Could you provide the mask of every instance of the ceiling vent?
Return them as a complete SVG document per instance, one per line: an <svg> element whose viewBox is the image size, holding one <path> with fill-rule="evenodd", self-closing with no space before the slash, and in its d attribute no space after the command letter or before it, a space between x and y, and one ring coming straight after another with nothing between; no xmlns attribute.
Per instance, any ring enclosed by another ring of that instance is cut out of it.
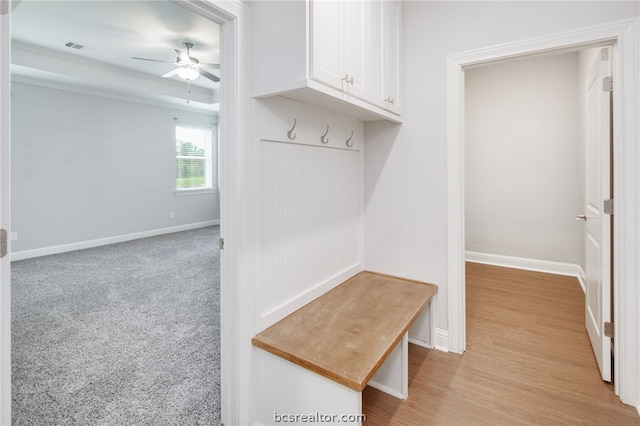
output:
<svg viewBox="0 0 640 426"><path fill-rule="evenodd" d="M77 44L73 42L68 42L64 45L67 47L68 47L80 50L80 49L84 48L84 45Z"/></svg>

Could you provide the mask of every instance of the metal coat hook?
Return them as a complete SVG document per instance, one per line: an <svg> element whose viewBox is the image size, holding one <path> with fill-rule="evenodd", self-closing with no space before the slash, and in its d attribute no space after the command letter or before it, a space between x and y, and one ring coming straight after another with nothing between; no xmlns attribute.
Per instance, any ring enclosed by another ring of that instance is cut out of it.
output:
<svg viewBox="0 0 640 426"><path fill-rule="evenodd" d="M296 134L294 133L293 132L296 126L297 122L297 118L294 118L294 123L292 128L287 132L287 136L290 140L294 140L296 138Z"/></svg>
<svg viewBox="0 0 640 426"><path fill-rule="evenodd" d="M329 137L328 139L327 135L329 131L330 127L328 124L327 127L326 132L322 135L320 139L323 144L327 144L329 141Z"/></svg>
<svg viewBox="0 0 640 426"><path fill-rule="evenodd" d="M353 143L352 139L354 134L354 131L352 131L350 136L346 141L347 148L348 147L353 147Z"/></svg>

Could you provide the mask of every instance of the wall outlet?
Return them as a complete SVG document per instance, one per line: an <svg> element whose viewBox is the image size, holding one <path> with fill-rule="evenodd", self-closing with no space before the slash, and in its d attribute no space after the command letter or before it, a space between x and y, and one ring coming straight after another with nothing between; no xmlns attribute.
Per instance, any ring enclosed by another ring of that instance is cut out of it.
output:
<svg viewBox="0 0 640 426"><path fill-rule="evenodd" d="M175 217L174 212L170 212L169 214L169 218L172 219L176 218Z"/></svg>
<svg viewBox="0 0 640 426"><path fill-rule="evenodd" d="M15 241L18 240L18 232L11 232L10 235L10 239L11 241Z"/></svg>

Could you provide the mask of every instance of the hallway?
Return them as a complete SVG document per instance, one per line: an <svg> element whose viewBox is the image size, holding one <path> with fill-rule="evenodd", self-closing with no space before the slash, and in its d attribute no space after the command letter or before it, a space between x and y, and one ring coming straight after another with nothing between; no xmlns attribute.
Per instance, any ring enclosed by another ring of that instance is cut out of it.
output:
<svg viewBox="0 0 640 426"><path fill-rule="evenodd" d="M471 263L467 263L467 350L463 356L430 350L413 345L409 345L409 399L401 401L368 386L363 393L363 411L367 416L367 425L419 425L593 424L640 425L640 417L633 407L622 404L613 392L613 386L601 380L584 324L584 295L576 278Z"/></svg>

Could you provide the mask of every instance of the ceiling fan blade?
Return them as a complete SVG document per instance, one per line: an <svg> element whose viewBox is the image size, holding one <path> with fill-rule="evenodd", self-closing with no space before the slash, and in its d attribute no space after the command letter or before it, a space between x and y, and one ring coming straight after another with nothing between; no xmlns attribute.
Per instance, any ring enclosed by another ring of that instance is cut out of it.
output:
<svg viewBox="0 0 640 426"><path fill-rule="evenodd" d="M211 80L214 82L219 82L220 80L220 78L204 70L199 70L199 71L202 76Z"/></svg>
<svg viewBox="0 0 640 426"><path fill-rule="evenodd" d="M166 61L162 60L150 59L146 58L132 57L132 59L148 61L158 62L165 63L175 63L172 61Z"/></svg>
<svg viewBox="0 0 640 426"><path fill-rule="evenodd" d="M220 69L220 64L214 63L200 63L200 65L205 66L208 68L219 69Z"/></svg>
<svg viewBox="0 0 640 426"><path fill-rule="evenodd" d="M179 68L176 68L172 70L161 76L162 77L166 78L174 76L176 74L177 74Z"/></svg>

